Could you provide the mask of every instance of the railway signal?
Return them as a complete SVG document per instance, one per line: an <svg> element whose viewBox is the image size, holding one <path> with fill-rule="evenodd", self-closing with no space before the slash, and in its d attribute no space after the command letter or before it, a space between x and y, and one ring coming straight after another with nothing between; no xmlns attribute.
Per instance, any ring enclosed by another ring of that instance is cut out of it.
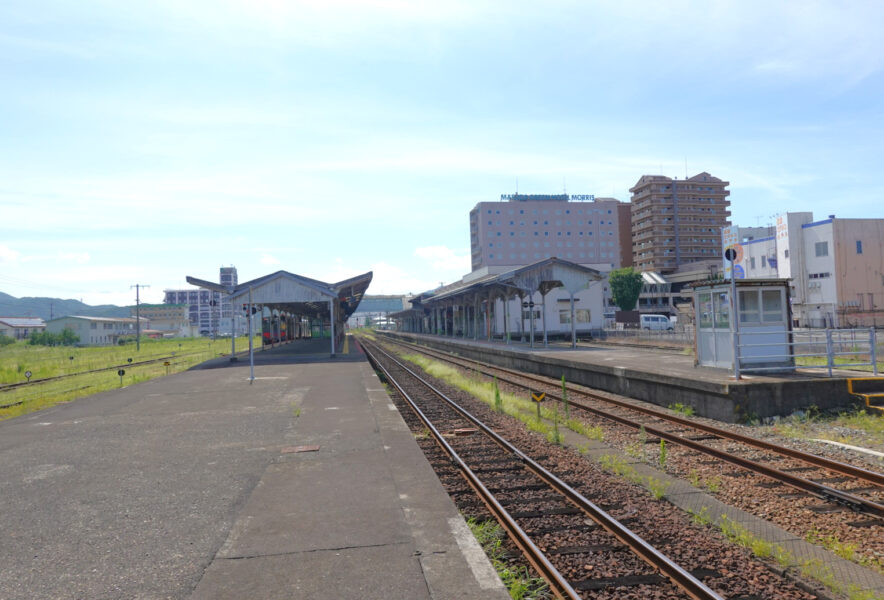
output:
<svg viewBox="0 0 884 600"><path fill-rule="evenodd" d="M119 375L120 379L120 387L124 386L123 385L123 377L125 374L125 370L123 369L119 369L117 373Z"/></svg>

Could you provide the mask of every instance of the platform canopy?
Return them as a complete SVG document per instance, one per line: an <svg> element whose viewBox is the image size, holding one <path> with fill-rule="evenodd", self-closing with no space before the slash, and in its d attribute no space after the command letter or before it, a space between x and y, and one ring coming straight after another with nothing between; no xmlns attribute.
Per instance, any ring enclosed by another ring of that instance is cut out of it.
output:
<svg viewBox="0 0 884 600"><path fill-rule="evenodd" d="M437 292L427 292L420 296L423 306L432 306L440 302L461 299L472 294L489 291L507 294L530 294L538 291L544 295L554 288L562 287L572 293L585 288L591 283L604 279L600 271L554 257L550 257L541 261L498 274L490 274L470 281L452 285Z"/></svg>
<svg viewBox="0 0 884 600"><path fill-rule="evenodd" d="M188 276L186 281L193 285L227 294L233 303L248 303L251 290L251 303L271 309L291 314L315 318L329 318L330 314L329 301L334 301L338 319L345 321L356 309L371 281L373 273L369 272L337 283L327 283L282 270L232 287Z"/></svg>

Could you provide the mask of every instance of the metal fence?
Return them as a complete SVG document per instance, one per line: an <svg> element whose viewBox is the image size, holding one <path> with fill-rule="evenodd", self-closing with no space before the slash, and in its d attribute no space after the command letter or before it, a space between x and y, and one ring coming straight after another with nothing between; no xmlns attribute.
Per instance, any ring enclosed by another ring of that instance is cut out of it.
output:
<svg viewBox="0 0 884 600"><path fill-rule="evenodd" d="M758 367L743 364L740 359L738 372L778 371L810 367L806 365L795 365L793 359L806 358L825 358L825 365L817 365L826 369L830 378L834 368L845 368L861 366L871 367L874 375L878 375L877 359L880 352L877 346L876 328L860 329L852 329L796 330L791 333L791 341L770 343L752 342L760 336L771 336L770 332L738 332L737 356L740 357L751 352L753 359L763 359L770 363L779 363L778 366ZM764 354L765 348L781 348L788 345L790 351L785 354L778 353ZM837 357L847 357L847 362L836 363Z"/></svg>

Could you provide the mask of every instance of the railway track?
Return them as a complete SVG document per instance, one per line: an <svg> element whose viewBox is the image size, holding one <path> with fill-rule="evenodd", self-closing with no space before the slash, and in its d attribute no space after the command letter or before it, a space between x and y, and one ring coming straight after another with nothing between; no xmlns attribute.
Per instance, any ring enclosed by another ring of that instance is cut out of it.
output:
<svg viewBox="0 0 884 600"><path fill-rule="evenodd" d="M142 361L136 361L107 366L96 369L92 369L50 377L21 382L0 384L0 393L8 392L21 387L40 384L67 379L78 376L103 372L108 371L148 365L182 358L195 355L202 354L201 352L192 352L183 354L170 355Z"/></svg>
<svg viewBox="0 0 884 600"><path fill-rule="evenodd" d="M413 430L428 432L447 458L431 459L444 471L454 469L479 496L537 572L545 578L556 596L562 598L593 597L616 590L629 590L616 597L722 599L713 588L717 585L729 594L744 584L748 593L739 597L764 598L749 583L736 584L731 569L715 561L727 553L710 550L707 542L698 543L678 525L669 529L670 536L664 535L666 520L645 509L636 509L633 500L619 495L599 480L598 473L583 473L587 463L578 458L563 466L564 472L554 473L543 462L562 465L562 457L543 456L551 450L545 442L529 451L521 449L497 433L501 426L491 426L380 347L363 339L359 340L371 361L409 406L415 417L411 419ZM777 598L807 597L785 581ZM607 504L608 509L626 513L627 518L618 520L602 507ZM758 574L746 565L746 577L757 582ZM681 566L667 555L669 550L690 566ZM650 544L643 536L653 536L658 543Z"/></svg>
<svg viewBox="0 0 884 600"><path fill-rule="evenodd" d="M770 480L858 513L884 518L884 506L880 499L884 494L884 474L771 443L725 429L596 393L578 386L566 385L569 405L606 420L636 430L643 430L649 437L649 444L661 439L760 475ZM561 382L452 355L422 346L399 341L385 340L402 347L486 376L520 389L525 392L542 391L550 398L561 401ZM825 481L843 483L841 490L828 485ZM821 470L813 480L807 469ZM852 490L862 491L872 497L860 496ZM785 463L774 468L771 463Z"/></svg>

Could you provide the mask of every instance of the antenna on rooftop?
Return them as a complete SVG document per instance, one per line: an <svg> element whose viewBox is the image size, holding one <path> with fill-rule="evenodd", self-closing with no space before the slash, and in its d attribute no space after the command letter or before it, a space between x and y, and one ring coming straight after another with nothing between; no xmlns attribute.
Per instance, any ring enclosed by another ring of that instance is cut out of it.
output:
<svg viewBox="0 0 884 600"><path fill-rule="evenodd" d="M688 179L688 168L686 154L684 159L685 165L685 179Z"/></svg>

